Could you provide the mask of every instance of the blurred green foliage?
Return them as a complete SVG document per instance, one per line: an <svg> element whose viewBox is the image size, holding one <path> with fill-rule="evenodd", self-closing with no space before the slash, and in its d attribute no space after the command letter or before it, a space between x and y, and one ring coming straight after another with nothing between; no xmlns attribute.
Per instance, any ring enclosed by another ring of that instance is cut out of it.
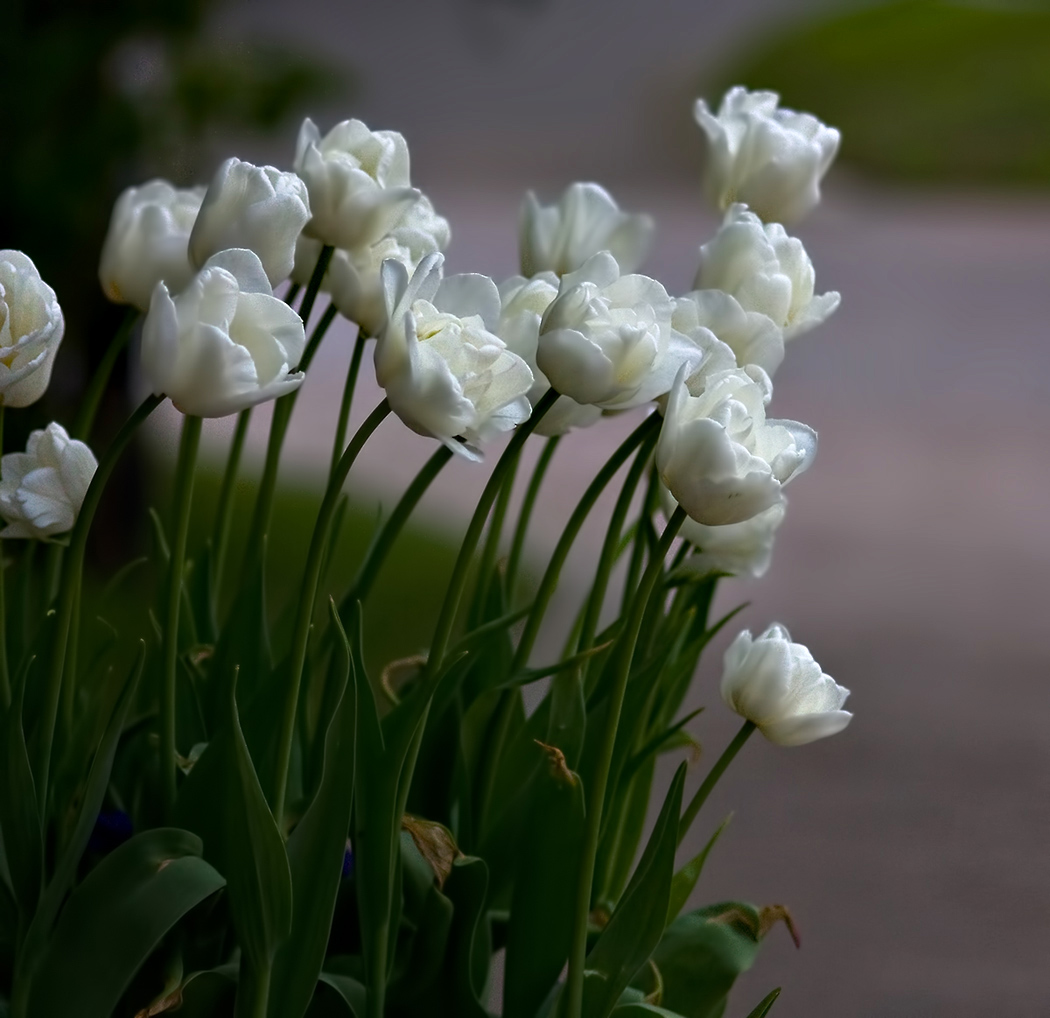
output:
<svg viewBox="0 0 1050 1018"><path fill-rule="evenodd" d="M776 88L787 107L814 111L843 132L842 159L872 174L911 181L1004 185L1047 185L1050 181L1050 11L1044 5L953 3L942 0L904 0L841 12L788 30L727 68L717 84L723 88L741 81L751 88ZM705 94L715 99L721 92L708 88Z"/></svg>

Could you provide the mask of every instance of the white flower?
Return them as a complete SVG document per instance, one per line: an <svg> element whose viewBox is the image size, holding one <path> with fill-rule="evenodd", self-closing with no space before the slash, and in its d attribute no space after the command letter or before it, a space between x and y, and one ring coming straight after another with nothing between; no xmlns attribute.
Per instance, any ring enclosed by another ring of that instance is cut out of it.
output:
<svg viewBox="0 0 1050 1018"><path fill-rule="evenodd" d="M849 724L853 714L841 709L850 692L822 671L805 645L792 642L786 627L774 624L755 640L747 629L739 634L725 653L721 692L724 702L736 713L754 723L770 742L785 746L801 745L839 733Z"/></svg>
<svg viewBox="0 0 1050 1018"><path fill-rule="evenodd" d="M406 212L420 197L420 192L410 186L409 152L403 135L392 131L372 131L360 120L347 120L338 124L322 138L316 125L308 118L303 121L297 143L294 168L308 186L312 216L306 228L308 234L328 245L348 249L374 244L396 226Z"/></svg>
<svg viewBox="0 0 1050 1018"><path fill-rule="evenodd" d="M777 108L780 96L771 91L750 92L737 85L725 95L716 117L702 99L697 100L694 116L709 140L704 187L710 200L723 211L733 202L745 202L766 221L793 223L805 215L820 201L819 183L837 152L841 136L836 129L827 127L810 114Z"/></svg>
<svg viewBox="0 0 1050 1018"><path fill-rule="evenodd" d="M442 278L443 255L436 253L423 258L411 279L402 263L387 260L381 267L388 321L374 348L377 381L386 391L392 410L415 432L437 438L454 451L473 459L480 458L474 446L527 420L531 411L526 395L534 380L527 364L494 333L500 313L500 297L494 281L480 274L466 274Z"/></svg>
<svg viewBox="0 0 1050 1018"><path fill-rule="evenodd" d="M99 277L106 297L116 303L129 304L143 311L148 309L153 290L158 281L164 281L171 292L179 292L193 277L194 267L190 264L188 242L205 193L204 188L178 189L166 181L158 179L124 191L115 203L100 260Z"/></svg>
<svg viewBox="0 0 1050 1018"><path fill-rule="evenodd" d="M786 510L784 501L743 522L718 526L706 526L689 518L685 520L680 532L681 537L696 548L682 563L679 571L697 576L716 573L759 578L767 572L770 565L776 532L784 521ZM670 492L661 486L661 497L668 517L678 505Z"/></svg>
<svg viewBox="0 0 1050 1018"><path fill-rule="evenodd" d="M32 260L22 252L14 250L0 250L0 406L25 407L39 399L47 389L55 356L64 334L64 318L53 289L42 280Z"/></svg>
<svg viewBox="0 0 1050 1018"><path fill-rule="evenodd" d="M50 423L46 429L30 432L26 453L9 453L0 460L0 513L9 524L0 534L0 538L45 538L72 530L97 465L95 457L87 445L71 438L60 424Z"/></svg>
<svg viewBox="0 0 1050 1018"><path fill-rule="evenodd" d="M273 294L258 255L247 249L229 249L209 259L184 292L172 299L164 283L157 284L143 328L141 351L142 369L154 393L167 395L182 413L204 417L221 417L291 392L301 384L305 376L292 371L301 358L305 344L304 326L297 313Z"/></svg>
<svg viewBox="0 0 1050 1018"><path fill-rule="evenodd" d="M447 247L450 234L447 220L436 214L430 201L424 196L404 214L400 223L376 243L347 250L335 249L321 289L330 293L333 302L342 315L360 326L365 335L376 336L386 324L386 311L380 272L383 261L390 259L400 262L411 275L423 257ZM303 234L298 240L292 278L303 286L308 283L321 251L322 243Z"/></svg>
<svg viewBox="0 0 1050 1018"><path fill-rule="evenodd" d="M514 276L500 284L501 312L497 332L511 350L527 363L534 376L533 385L526 396L533 408L550 387L550 383L536 363L540 324L543 314L558 294L558 277L552 272L543 272L530 279L520 276ZM601 408L588 404L580 404L566 396L560 396L536 427L536 433L547 436L560 435L578 427L588 427L601 417Z"/></svg>
<svg viewBox="0 0 1050 1018"><path fill-rule="evenodd" d="M800 240L789 236L780 224L766 225L742 204L730 206L717 236L700 248L700 264L695 283L696 290L719 289L735 297L744 310L764 314L782 329L787 340L820 324L839 306L841 296L835 291L814 297L815 275L813 266Z"/></svg>
<svg viewBox="0 0 1050 1018"><path fill-rule="evenodd" d="M691 395L686 385L686 367L681 370L669 395L656 451L656 461L661 480L692 520L711 526L741 523L784 501L781 487L811 464L816 448L816 433L798 422L765 419L765 405L771 396L771 382L759 367L719 371L706 378L698 396Z"/></svg>
<svg viewBox="0 0 1050 1018"><path fill-rule="evenodd" d="M536 362L556 390L580 403L595 404L603 409L618 410L639 406L667 392L680 365L698 366L702 357L696 346L671 328L673 302L660 282L642 275L621 275L616 259L606 251L591 257L579 270L562 276L558 295L542 316Z"/></svg>
<svg viewBox="0 0 1050 1018"><path fill-rule="evenodd" d="M289 277L293 266L296 240L310 216L310 207L306 184L294 173L280 171L270 165L261 167L232 157L220 166L207 190L189 240L190 258L199 270L211 256L228 249L246 248L258 254L271 287Z"/></svg>
<svg viewBox="0 0 1050 1018"><path fill-rule="evenodd" d="M519 231L520 260L523 274L529 277L543 271L551 271L559 275L579 269L592 256L604 250L612 254L623 272L633 272L639 267L647 252L653 231L653 221L648 215L623 213L606 189L595 183L574 183L567 188L555 206L540 206L534 192L528 192L521 208Z"/></svg>
<svg viewBox="0 0 1050 1018"><path fill-rule="evenodd" d="M752 364L759 366L771 377L784 359L784 332L766 315L756 311L745 311L734 297L720 290L696 290L676 300L672 323L673 327L699 344L711 345L709 338L712 334L726 351L719 348L720 357L710 359L711 369L718 370L722 368Z"/></svg>

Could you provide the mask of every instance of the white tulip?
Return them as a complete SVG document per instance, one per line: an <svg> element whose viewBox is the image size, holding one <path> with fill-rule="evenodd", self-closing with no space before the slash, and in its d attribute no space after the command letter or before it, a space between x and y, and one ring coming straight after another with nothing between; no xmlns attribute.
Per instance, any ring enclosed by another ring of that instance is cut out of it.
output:
<svg viewBox="0 0 1050 1018"><path fill-rule="evenodd" d="M680 531L680 536L695 547L695 551L686 557L679 568L681 572L701 576L715 572L744 577L759 578L768 571L771 561L775 536L786 515L785 503L781 502L743 522L718 526L707 526L687 517ZM661 486L661 496L665 512L669 517L678 504L669 491Z"/></svg>
<svg viewBox="0 0 1050 1018"><path fill-rule="evenodd" d="M304 326L296 311L274 296L258 255L247 249L230 249L210 258L185 290L173 299L163 282L157 284L143 327L141 350L142 369L155 395L167 395L182 413L204 417L222 417L295 390L306 376L293 370L302 356L305 344Z"/></svg>
<svg viewBox="0 0 1050 1018"><path fill-rule="evenodd" d="M789 236L780 224L764 225L758 216L739 203L730 207L716 236L700 248L700 264L695 282L696 290L717 289L732 295L744 310L764 314L782 329L785 341L820 324L840 305L840 295L835 291L814 297L815 275L813 266L800 240Z"/></svg>
<svg viewBox="0 0 1050 1018"><path fill-rule="evenodd" d="M718 371L706 378L699 395L691 395L686 385L687 369L683 366L670 392L656 451L656 461L661 480L691 519L710 527L741 523L783 502L782 486L809 466L816 451L816 434L809 427L792 421L766 419L765 406L771 395L771 382L759 367Z"/></svg>
<svg viewBox="0 0 1050 1018"><path fill-rule="evenodd" d="M61 425L52 422L43 430L31 431L25 453L9 453L0 459L0 513L8 524L0 534L0 538L30 538L43 539L72 530L97 465L96 458L85 443L72 439Z"/></svg>
<svg viewBox="0 0 1050 1018"><path fill-rule="evenodd" d="M360 120L347 120L338 124L322 138L316 125L308 118L303 121L297 143L294 168L306 183L309 192L312 217L306 227L308 235L337 248L352 249L375 244L396 226L409 208L419 200L420 192L410 186L409 150L402 135L392 131L372 131Z"/></svg>
<svg viewBox="0 0 1050 1018"><path fill-rule="evenodd" d="M522 272L527 277L543 271L551 271L559 275L578 270L591 257L601 251L609 251L616 259L622 272L633 272L640 266L648 250L653 232L653 221L648 215L623 213L610 194L597 183L574 183L567 188L555 206L540 206L534 192L527 192L520 214L519 243Z"/></svg>
<svg viewBox="0 0 1050 1018"><path fill-rule="evenodd" d="M294 173L280 171L271 166L260 166L231 157L220 166L207 190L189 240L190 258L198 270L212 256L226 249L247 248L259 257L271 287L288 278L293 268L296 240L311 214L306 184Z"/></svg>
<svg viewBox="0 0 1050 1018"><path fill-rule="evenodd" d="M562 276L558 296L542 315L536 362L556 390L582 404L593 404L607 410L621 410L645 404L668 391L681 364L697 368L703 356L694 344L671 328L673 302L660 282L642 275L622 275L614 257L605 251L591 257L579 270Z"/></svg>
<svg viewBox="0 0 1050 1018"><path fill-rule="evenodd" d="M454 451L471 459L481 458L475 446L525 421L531 413L526 396L534 380L528 365L492 331L498 326L500 299L496 284L485 275L467 274L442 278L443 255L436 253L424 258L410 278L404 265L392 260L382 263L382 278L388 321L375 346L376 379L385 390L392 409L415 432L437 438Z"/></svg>
<svg viewBox="0 0 1050 1018"><path fill-rule="evenodd" d="M0 406L25 407L39 399L47 389L55 356L64 334L64 318L53 289L42 280L32 260L22 252L14 250L0 250Z"/></svg>
<svg viewBox="0 0 1050 1018"><path fill-rule="evenodd" d="M720 357L712 361L714 370L751 364L759 366L771 377L784 359L784 332L766 315L756 311L745 311L734 297L720 290L696 290L676 300L672 324L675 329L699 343L710 344L709 336L713 335L728 351L729 364L725 352L720 349Z"/></svg>
<svg viewBox="0 0 1050 1018"><path fill-rule="evenodd" d="M389 259L400 262L411 275L422 258L445 248L449 242L450 232L447 220L436 214L430 201L424 196L406 212L398 225L374 244L349 250L335 249L321 288L330 294L333 302L341 314L358 325L366 335L376 336L386 324L386 312L381 277L381 264ZM304 233L298 240L292 279L302 285L308 284L322 247L322 242L309 237Z"/></svg>
<svg viewBox="0 0 1050 1018"><path fill-rule="evenodd" d="M550 387L550 383L536 363L540 324L543 314L558 294L558 277L552 272L541 272L531 279L516 275L500 284L501 312L497 332L511 350L527 363L534 376L533 385L526 396L533 408ZM601 408L587 404L580 404L566 396L560 396L536 427L537 434L548 436L563 434L575 428L589 426L601 417Z"/></svg>
<svg viewBox="0 0 1050 1018"><path fill-rule="evenodd" d="M736 713L754 723L767 739L781 746L798 746L839 733L849 724L853 714L841 709L850 692L825 674L804 645L792 642L786 627L774 624L754 640L747 629L739 634L725 653L721 692L724 702Z"/></svg>
<svg viewBox="0 0 1050 1018"><path fill-rule="evenodd" d="M102 288L107 298L116 303L129 304L143 311L148 309L153 290L158 281L164 281L171 292L178 292L189 283L195 271L190 262L188 244L205 192L204 188L178 189L166 181L157 179L138 187L127 188L115 203L100 260L99 275Z"/></svg>
<svg viewBox="0 0 1050 1018"><path fill-rule="evenodd" d="M725 95L716 117L702 99L697 100L694 116L709 140L704 186L710 200L723 211L735 202L745 202L765 220L792 223L804 217L820 200L819 184L837 152L841 136L836 129L827 127L810 114L778 108L779 95L768 91L750 92L737 85Z"/></svg>

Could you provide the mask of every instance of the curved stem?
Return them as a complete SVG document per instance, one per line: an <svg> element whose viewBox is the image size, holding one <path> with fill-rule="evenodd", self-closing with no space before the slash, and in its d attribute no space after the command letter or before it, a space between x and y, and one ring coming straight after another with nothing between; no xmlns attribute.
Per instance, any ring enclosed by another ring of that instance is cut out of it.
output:
<svg viewBox="0 0 1050 1018"><path fill-rule="evenodd" d="M240 412L231 444L216 511L212 540L212 599L211 610L213 622L217 622L219 601L232 516L237 475L250 422L252 411L250 407Z"/></svg>
<svg viewBox="0 0 1050 1018"><path fill-rule="evenodd" d="M247 546L246 576L259 564L259 558L269 526L281 455L289 424L300 390L300 388L275 400L265 462L257 496ZM312 333L304 351L299 367L304 370L308 367L335 315L334 310L330 315L326 312ZM309 297L312 306L313 298L308 290L303 302L304 309Z"/></svg>
<svg viewBox="0 0 1050 1018"><path fill-rule="evenodd" d="M641 575L647 547L646 530L656 509L658 500L659 480L657 471L652 469L637 522L632 551L624 586L621 613L627 612L632 592L635 588Z"/></svg>
<svg viewBox="0 0 1050 1018"><path fill-rule="evenodd" d="M174 806L176 791L176 687L179 634L179 617L194 478L202 421L200 417L185 416L183 424L174 488L175 510L168 578L165 623L163 635L163 667L160 706L160 761L163 815L169 819Z"/></svg>
<svg viewBox="0 0 1050 1018"><path fill-rule="evenodd" d="M352 402L363 354L364 347L368 337L359 330L353 350L343 391L333 444L330 473L334 472L343 450Z"/></svg>
<svg viewBox="0 0 1050 1018"><path fill-rule="evenodd" d="M164 396L149 395L124 424L102 458L89 486L72 532L69 546L63 562L62 577L59 588L59 600L50 671L45 687L43 708L40 717L37 764L35 771L41 812L45 814L54 734L61 693L71 619L79 603L78 595L88 532L106 484L120 456L139 426L163 400Z"/></svg>
<svg viewBox="0 0 1050 1018"><path fill-rule="evenodd" d="M622 488L608 526L593 586L588 600L577 647L578 652L590 649L593 645L611 573L616 561L616 554L627 513L641 477L648 463L658 435L654 432L647 436L637 454Z"/></svg>
<svg viewBox="0 0 1050 1018"><path fill-rule="evenodd" d="M118 330L98 365L83 399L71 432L71 437L85 441L89 438L99 407L118 357L127 344L141 313L136 308L130 307L126 310L125 317Z"/></svg>
<svg viewBox="0 0 1050 1018"><path fill-rule="evenodd" d="M367 597L387 555L411 514L430 484L452 457L453 453L448 447L442 445L430 458L411 483L390 515L372 541L349 592L345 595L340 605L340 615L344 614L356 600L363 600Z"/></svg>
<svg viewBox="0 0 1050 1018"><path fill-rule="evenodd" d="M325 244L321 250L299 309L299 314L305 328L309 324L309 320L313 307L334 253L334 247Z"/></svg>
<svg viewBox="0 0 1050 1018"><path fill-rule="evenodd" d="M314 528L305 568L293 639L289 679L283 709L282 724L278 748L273 813L279 829L282 824L298 699L319 581L332 520L342 487L354 461L367 440L390 411L389 403L385 398L372 412L359 429L343 454L327 486Z"/></svg>
<svg viewBox="0 0 1050 1018"><path fill-rule="evenodd" d="M679 506L671 517L631 603L630 613L614 650L615 658L610 704L595 769L593 785L589 792L584 841L574 914L566 991L568 1002L567 1018L580 1018L582 1011L584 971L588 916L604 802L619 722L635 647L645 611L663 568L663 561L686 517L685 511Z"/></svg>
<svg viewBox="0 0 1050 1018"><path fill-rule="evenodd" d="M631 434L609 458L586 490L565 527L542 579L524 630L518 644L510 671L512 675L526 665L538 635L546 609L559 581L561 569L582 526L601 493L634 450L649 435L659 429L661 418L655 413L648 416Z"/></svg>
<svg viewBox="0 0 1050 1018"><path fill-rule="evenodd" d="M560 434L548 438L538 459L524 497L520 511L508 558L506 577L508 605L513 605L515 598L517 578L529 523L539 491L553 455L560 441Z"/></svg>
<svg viewBox="0 0 1050 1018"><path fill-rule="evenodd" d="M520 460L520 448L506 472L491 514L491 519L479 562L471 612L469 622L471 627L481 622L485 609L485 604L489 596L491 575L495 567L505 519Z"/></svg>
<svg viewBox="0 0 1050 1018"><path fill-rule="evenodd" d="M679 824L678 843L681 843L704 803L720 778L746 741L757 727L753 721L746 720L736 735L723 752L711 769L680 818Z"/></svg>
<svg viewBox="0 0 1050 1018"><path fill-rule="evenodd" d="M424 682L433 680L440 672L448 646L472 558L490 510L506 475L523 444L558 397L558 393L551 388L536 405L530 418L518 427L495 467L483 491L462 542L447 588L440 615L435 628L424 674Z"/></svg>

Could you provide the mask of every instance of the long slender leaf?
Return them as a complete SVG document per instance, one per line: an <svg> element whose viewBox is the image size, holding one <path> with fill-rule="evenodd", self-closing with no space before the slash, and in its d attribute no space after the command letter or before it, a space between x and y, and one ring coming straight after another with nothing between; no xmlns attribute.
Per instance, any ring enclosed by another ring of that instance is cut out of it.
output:
<svg viewBox="0 0 1050 1018"><path fill-rule="evenodd" d="M780 995L782 989L778 986L768 994L749 1014L746 1018L764 1018L771 1010L773 1005Z"/></svg>
<svg viewBox="0 0 1050 1018"><path fill-rule="evenodd" d="M677 770L649 841L620 903L587 958L586 969L600 977L585 984L584 1018L606 1018L616 1005L621 994L635 974L646 962L659 942L664 931L673 870L685 769L684 762Z"/></svg>
<svg viewBox="0 0 1050 1018"><path fill-rule="evenodd" d="M709 853L732 819L732 814L729 814L712 835L701 851L676 872L672 880L667 919L668 926L673 922L684 907L698 880Z"/></svg>
<svg viewBox="0 0 1050 1018"><path fill-rule="evenodd" d="M274 1018L299 1018L306 1012L321 970L334 913L351 813L354 788L357 703L357 690L348 641L334 603L330 602L332 620L345 656L336 711L325 735L325 765L318 793L288 841L288 854L292 880L292 933L275 960L269 1011Z"/></svg>

